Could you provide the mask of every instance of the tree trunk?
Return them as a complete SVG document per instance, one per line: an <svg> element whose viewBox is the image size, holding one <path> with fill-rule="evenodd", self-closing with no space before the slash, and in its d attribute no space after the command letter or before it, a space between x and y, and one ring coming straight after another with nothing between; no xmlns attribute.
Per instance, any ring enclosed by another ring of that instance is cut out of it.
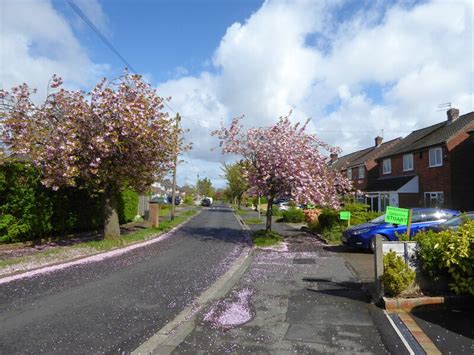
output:
<svg viewBox="0 0 474 355"><path fill-rule="evenodd" d="M243 197L239 196L237 198L238 210L241 210L241 198Z"/></svg>
<svg viewBox="0 0 474 355"><path fill-rule="evenodd" d="M103 233L104 239L112 239L120 237L120 228L118 215L117 210L118 202L117 198L119 193L114 189L108 189L105 194L104 199L104 226Z"/></svg>
<svg viewBox="0 0 474 355"><path fill-rule="evenodd" d="M272 214L273 198L274 200L273 196L271 196L268 198L267 207L267 212L266 225L266 229L267 231L271 231L272 219Z"/></svg>

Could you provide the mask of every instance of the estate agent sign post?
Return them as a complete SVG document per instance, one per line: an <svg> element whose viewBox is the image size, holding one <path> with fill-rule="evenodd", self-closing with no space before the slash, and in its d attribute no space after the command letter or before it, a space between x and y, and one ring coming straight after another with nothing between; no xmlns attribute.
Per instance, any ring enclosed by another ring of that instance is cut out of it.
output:
<svg viewBox="0 0 474 355"><path fill-rule="evenodd" d="M351 212L349 211L340 211L340 220L347 220L348 222L348 228L350 225Z"/></svg>

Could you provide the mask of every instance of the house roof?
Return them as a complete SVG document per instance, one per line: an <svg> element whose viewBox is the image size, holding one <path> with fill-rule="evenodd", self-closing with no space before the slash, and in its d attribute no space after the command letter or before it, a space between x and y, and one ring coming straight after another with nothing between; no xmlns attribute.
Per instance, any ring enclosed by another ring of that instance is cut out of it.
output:
<svg viewBox="0 0 474 355"><path fill-rule="evenodd" d="M364 191L370 192L379 191L397 191L406 184L412 179L414 178L414 174L409 176L393 177L380 178L373 182L368 185Z"/></svg>
<svg viewBox="0 0 474 355"><path fill-rule="evenodd" d="M365 154L361 155L349 162L347 166L350 167L361 165L370 160L378 158L378 157L384 153L389 149L402 140L400 137L391 140L383 143L377 147L374 146L369 149Z"/></svg>
<svg viewBox="0 0 474 355"><path fill-rule="evenodd" d="M366 148L346 155L338 158L331 166L331 168L336 169L341 169L345 168L353 161L364 155L369 152L372 148L371 146L370 148Z"/></svg>
<svg viewBox="0 0 474 355"><path fill-rule="evenodd" d="M424 128L412 132L399 143L388 150L378 158L382 158L412 151L416 151L428 147L445 143L462 131L468 127L474 126L474 112L472 112L461 116L450 124L447 120L443 122Z"/></svg>

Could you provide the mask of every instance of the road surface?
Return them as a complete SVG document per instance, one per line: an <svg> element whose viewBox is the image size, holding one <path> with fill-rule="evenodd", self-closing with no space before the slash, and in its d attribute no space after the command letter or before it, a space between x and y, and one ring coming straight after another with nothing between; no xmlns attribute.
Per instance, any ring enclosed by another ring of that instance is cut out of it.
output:
<svg viewBox="0 0 474 355"><path fill-rule="evenodd" d="M204 210L204 211L168 238L143 248L98 262L80 265L35 277L11 282L0 286L0 354L29 353L128 353L136 348L170 321L222 275L243 250L245 243L240 225L229 209L221 208Z"/></svg>

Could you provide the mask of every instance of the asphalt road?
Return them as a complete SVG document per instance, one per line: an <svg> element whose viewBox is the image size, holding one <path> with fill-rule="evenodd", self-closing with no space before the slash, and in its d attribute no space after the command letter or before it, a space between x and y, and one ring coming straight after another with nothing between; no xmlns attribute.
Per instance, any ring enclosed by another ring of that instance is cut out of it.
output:
<svg viewBox="0 0 474 355"><path fill-rule="evenodd" d="M79 265L33 278L15 281L0 286L0 354L29 353L39 354L44 353L114 353L129 352L137 347L170 321L216 280L240 254L245 244L240 226L229 210L219 208L204 211L171 237L146 247L134 250L126 254L95 263Z"/></svg>

